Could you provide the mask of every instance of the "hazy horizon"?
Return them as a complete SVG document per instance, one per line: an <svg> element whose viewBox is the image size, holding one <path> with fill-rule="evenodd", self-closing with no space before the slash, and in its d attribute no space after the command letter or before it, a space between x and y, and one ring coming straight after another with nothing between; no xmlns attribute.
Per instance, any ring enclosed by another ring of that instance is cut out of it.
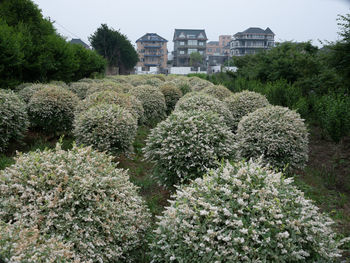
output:
<svg viewBox="0 0 350 263"><path fill-rule="evenodd" d="M205 29L209 41L217 41L219 35L231 35L251 27L260 27L264 29L268 27L276 34L275 41L307 41L311 40L313 44L319 45L318 40L334 41L338 39L339 28L336 20L338 14L343 15L350 12L350 1L346 0L269 0L261 1L257 0L237 1L230 2L223 0L212 1L206 0L192 2L179 0L174 4L168 4L160 0L151 0L147 2L141 0L131 1L119 1L113 2L106 0L97 1L91 0L79 0L73 1L63 0L54 2L42 0L33 0L43 12L44 17L50 17L59 33L68 38L79 38L88 43L88 38L103 23L125 34L134 45L138 38L149 32L156 33L168 40L168 48L171 52L173 48L172 38L175 28Z"/></svg>

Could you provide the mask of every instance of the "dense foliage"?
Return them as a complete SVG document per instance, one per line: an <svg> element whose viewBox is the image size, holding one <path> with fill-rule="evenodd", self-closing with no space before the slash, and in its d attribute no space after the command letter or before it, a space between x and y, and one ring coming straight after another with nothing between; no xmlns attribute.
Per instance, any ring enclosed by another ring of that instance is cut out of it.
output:
<svg viewBox="0 0 350 263"><path fill-rule="evenodd" d="M244 117L239 123L235 139L236 139L237 154L239 159L245 158L248 159L252 158L257 159L262 157L265 163L271 164L274 168L283 169L287 166L289 172L294 169L303 169L308 159L308 133L303 119L296 112L280 106L268 106L270 107L260 108Z"/></svg>
<svg viewBox="0 0 350 263"><path fill-rule="evenodd" d="M180 89L176 87L176 85L170 82L166 82L159 87L165 98L165 100L167 108L167 114L169 114L174 110L175 106L178 101L182 96L183 95L181 90Z"/></svg>
<svg viewBox="0 0 350 263"><path fill-rule="evenodd" d="M26 107L25 103L19 99L19 98L14 92L0 89L0 153L4 151L8 146L11 141L19 141L23 138L26 131L29 125L28 116L27 117Z"/></svg>
<svg viewBox="0 0 350 263"><path fill-rule="evenodd" d="M221 85L214 85L216 86L211 86L204 89L201 91L212 96L222 101L226 98L233 94L232 93L229 89Z"/></svg>
<svg viewBox="0 0 350 263"><path fill-rule="evenodd" d="M107 60L110 67L118 67L120 75L126 72L134 67L138 61L138 55L136 51L126 36L121 33L120 32L110 28L106 24L102 24L89 38L91 44L96 51Z"/></svg>
<svg viewBox="0 0 350 263"><path fill-rule="evenodd" d="M95 72L99 72L103 73L105 68L105 60L94 51L88 50L81 46L68 43L56 32L51 21L42 17L41 10L30 0L5 0L0 2L0 88L11 88L22 82L32 82L39 81L43 82L53 80L62 80L67 82L90 76Z"/></svg>
<svg viewBox="0 0 350 263"><path fill-rule="evenodd" d="M259 108L265 107L269 105L269 103L265 97L259 93L247 91L243 91L241 92L235 93L225 99L224 101L231 113L233 118L233 125L232 125L234 132L237 128L238 124L243 117Z"/></svg>
<svg viewBox="0 0 350 263"><path fill-rule="evenodd" d="M137 129L137 119L127 110L115 104L100 103L76 115L74 126L74 134L78 144L91 145L96 149L100 151L107 151L115 154L127 151L133 143Z"/></svg>
<svg viewBox="0 0 350 263"><path fill-rule="evenodd" d="M133 261L133 254L135 249L142 245L145 231L149 226L150 215L143 201L137 192L137 188L130 182L126 171L117 168L110 157L105 154L93 150L89 147L81 148L74 146L72 150L64 151L58 143L56 150L37 151L19 155L16 159L16 163L7 169L0 171L0 220L15 227L24 227L19 231L24 233L29 229L34 229L32 240L28 240L27 246L40 242L38 247L48 248L53 239L70 242L75 262L129 262ZM10 240L10 244L22 244L15 236ZM54 249L58 249L61 244L57 243ZM40 245L43 239L47 244ZM2 224L0 229L4 230ZM0 244L4 242L1 238ZM36 252L41 253L41 249ZM37 260L33 262L41 262Z"/></svg>
<svg viewBox="0 0 350 263"><path fill-rule="evenodd" d="M144 149L146 159L155 163L156 167L156 178L161 185L170 186L188 181L202 175L208 168L217 167L222 158L230 158L234 156L233 147L233 135L229 129L224 123L222 117L211 111L193 111L178 111L172 114L164 121L158 124L151 132L147 139L146 147Z"/></svg>
<svg viewBox="0 0 350 263"><path fill-rule="evenodd" d="M129 93L134 96L141 102L144 109L144 122L148 125L152 125L162 120L166 117L166 108L167 110L165 98L163 94L159 89L159 88L148 85L142 85L132 88Z"/></svg>
<svg viewBox="0 0 350 263"><path fill-rule="evenodd" d="M56 86L46 85L45 87L39 90L33 94L29 101L28 106L28 113L31 124L31 127L35 128L49 134L56 134L64 132L69 132L72 128L74 117L75 108L78 104L79 100L77 96L69 90Z"/></svg>
<svg viewBox="0 0 350 263"><path fill-rule="evenodd" d="M334 222L329 218L318 212L318 208L309 200L305 198L302 192L292 185L292 179L285 179L282 174L273 172L257 163L252 161L236 163L232 165L228 163L217 170L212 170L203 178L198 178L190 184L179 188L158 222L158 227L155 231L156 237L152 247L153 262L201 262L205 263L218 262L332 262L339 257L341 252L339 248L345 240L337 241L336 235L330 227Z"/></svg>
<svg viewBox="0 0 350 263"><path fill-rule="evenodd" d="M225 104L225 103L205 93L200 93L192 92L188 93L177 102L175 109L175 111L201 111L205 112L210 111L214 112L223 117L224 121L228 127L232 128L233 122L231 113Z"/></svg>

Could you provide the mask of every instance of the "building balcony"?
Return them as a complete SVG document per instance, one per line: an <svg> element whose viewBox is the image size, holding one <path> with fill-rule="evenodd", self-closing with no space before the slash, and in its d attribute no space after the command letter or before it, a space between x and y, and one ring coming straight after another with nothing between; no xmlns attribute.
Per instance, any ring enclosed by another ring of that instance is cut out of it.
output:
<svg viewBox="0 0 350 263"><path fill-rule="evenodd" d="M147 46L143 46L143 48L160 48L163 46L159 45L145 45Z"/></svg>
<svg viewBox="0 0 350 263"><path fill-rule="evenodd" d="M206 46L194 45L181 45L177 46L177 49L206 49Z"/></svg>
<svg viewBox="0 0 350 263"><path fill-rule="evenodd" d="M163 55L159 54L144 54L144 57L160 57Z"/></svg>
<svg viewBox="0 0 350 263"><path fill-rule="evenodd" d="M235 46L231 49L250 49L248 48L257 49L265 49L270 47L266 46Z"/></svg>
<svg viewBox="0 0 350 263"><path fill-rule="evenodd" d="M156 64L152 63L154 64L148 63L143 64L146 66L153 67L161 66L161 64Z"/></svg>

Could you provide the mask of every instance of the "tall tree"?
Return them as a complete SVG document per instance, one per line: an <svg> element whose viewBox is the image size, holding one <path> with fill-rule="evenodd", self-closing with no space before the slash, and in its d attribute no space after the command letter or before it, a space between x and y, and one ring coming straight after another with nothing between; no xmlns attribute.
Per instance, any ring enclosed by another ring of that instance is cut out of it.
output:
<svg viewBox="0 0 350 263"><path fill-rule="evenodd" d="M189 61L190 66L198 68L202 63L203 65L203 56L198 52L194 52L190 54L190 63Z"/></svg>
<svg viewBox="0 0 350 263"><path fill-rule="evenodd" d="M119 67L120 74L124 74L130 70L135 66L138 61L138 54L125 35L121 34L120 32L108 27L106 24L102 24L90 37L89 39L92 46L100 55L107 59L109 67Z"/></svg>

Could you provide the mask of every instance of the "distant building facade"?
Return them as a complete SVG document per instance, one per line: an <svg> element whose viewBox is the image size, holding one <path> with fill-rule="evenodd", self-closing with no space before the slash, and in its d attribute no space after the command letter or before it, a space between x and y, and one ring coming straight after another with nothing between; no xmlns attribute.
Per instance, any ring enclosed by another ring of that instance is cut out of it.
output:
<svg viewBox="0 0 350 263"><path fill-rule="evenodd" d="M232 36L230 35L220 35L219 37L219 41L210 41L207 43L207 47L206 52L207 56L217 56L221 55L230 56L230 43L232 39Z"/></svg>
<svg viewBox="0 0 350 263"><path fill-rule="evenodd" d="M174 44L173 61L173 67L190 67L190 54L195 52L199 52L203 57L203 64L206 56L207 37L204 29L175 29L173 40Z"/></svg>
<svg viewBox="0 0 350 263"><path fill-rule="evenodd" d="M219 41L209 41L207 44L206 50L206 54L207 56L220 55L221 53L221 48L219 44Z"/></svg>
<svg viewBox="0 0 350 263"><path fill-rule="evenodd" d="M251 27L244 31L236 33L233 37L230 48L232 56L243 56L247 54L254 54L262 50L271 49L274 45L274 37L275 35L270 28L263 29L256 27Z"/></svg>
<svg viewBox="0 0 350 263"><path fill-rule="evenodd" d="M168 55L167 44L168 41L155 33L147 33L136 41L137 46L137 50L139 57L139 62L137 63L137 67L146 72L152 69L156 68L158 69L158 73L162 73L166 70L167 66Z"/></svg>

